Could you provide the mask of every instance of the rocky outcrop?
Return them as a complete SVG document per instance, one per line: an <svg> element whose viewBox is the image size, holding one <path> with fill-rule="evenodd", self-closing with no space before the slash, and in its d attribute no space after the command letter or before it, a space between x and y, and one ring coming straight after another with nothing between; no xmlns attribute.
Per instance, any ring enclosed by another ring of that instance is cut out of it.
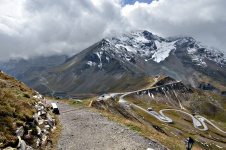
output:
<svg viewBox="0 0 226 150"><path fill-rule="evenodd" d="M33 116L33 120L30 120L30 122L23 122L18 123L14 122L13 127L15 131L15 133L18 138L18 142L17 146L13 148L11 147L7 147L2 150L12 150L16 149L25 150L32 150L38 148L45 147L48 143L52 144L49 137L51 134L56 128L56 123L54 118L54 114L51 111L50 106L45 103L45 99L39 94L32 97L36 98L35 99L39 100L33 104L33 108L34 107L36 111L34 115Z"/></svg>
<svg viewBox="0 0 226 150"><path fill-rule="evenodd" d="M219 89L218 89L212 85L208 83L209 84L201 83L199 85L200 90L201 89L206 90L210 90L215 92L219 92Z"/></svg>

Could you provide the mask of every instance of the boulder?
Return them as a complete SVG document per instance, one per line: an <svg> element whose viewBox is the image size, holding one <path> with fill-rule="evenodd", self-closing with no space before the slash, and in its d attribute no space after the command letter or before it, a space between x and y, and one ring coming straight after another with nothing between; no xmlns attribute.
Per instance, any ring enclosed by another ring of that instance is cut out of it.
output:
<svg viewBox="0 0 226 150"><path fill-rule="evenodd" d="M16 135L20 137L22 137L24 134L24 127L22 126L20 127L16 130Z"/></svg>
<svg viewBox="0 0 226 150"><path fill-rule="evenodd" d="M41 142L40 138L37 138L36 143L36 147L37 149L40 145L40 141Z"/></svg>
<svg viewBox="0 0 226 150"><path fill-rule="evenodd" d="M42 146L46 146L48 137L45 135L43 135L42 138Z"/></svg>
<svg viewBox="0 0 226 150"><path fill-rule="evenodd" d="M41 136L41 132L42 133L40 128L37 126L36 125L37 135L40 136Z"/></svg>
<svg viewBox="0 0 226 150"><path fill-rule="evenodd" d="M27 146L24 140L22 140L20 136L19 138L18 136L19 142L17 148L18 146L19 150L26 150L26 146Z"/></svg>
<svg viewBox="0 0 226 150"><path fill-rule="evenodd" d="M34 150L32 147L27 145L26 148L26 150Z"/></svg>
<svg viewBox="0 0 226 150"><path fill-rule="evenodd" d="M26 139L31 139L32 137L31 132L32 134L32 130L28 130L28 134L27 134L23 137Z"/></svg>

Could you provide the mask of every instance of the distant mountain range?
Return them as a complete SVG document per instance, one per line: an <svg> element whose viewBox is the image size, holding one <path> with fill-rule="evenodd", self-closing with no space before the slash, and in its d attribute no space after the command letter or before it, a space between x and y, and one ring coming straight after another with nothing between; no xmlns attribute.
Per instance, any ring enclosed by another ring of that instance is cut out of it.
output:
<svg viewBox="0 0 226 150"><path fill-rule="evenodd" d="M177 37L163 38L146 31L134 31L118 36L104 39L98 42L70 58L63 56L54 56L47 58L42 57L34 59L6 62L0 64L0 69L12 75L40 92L44 94L49 94L72 95L78 93L98 93L122 90L124 90L142 81L141 77L147 76L160 75L170 76L187 84L196 87L203 87L203 85L209 85L218 91L226 91L226 55L218 50L204 45L190 37L179 36Z"/></svg>

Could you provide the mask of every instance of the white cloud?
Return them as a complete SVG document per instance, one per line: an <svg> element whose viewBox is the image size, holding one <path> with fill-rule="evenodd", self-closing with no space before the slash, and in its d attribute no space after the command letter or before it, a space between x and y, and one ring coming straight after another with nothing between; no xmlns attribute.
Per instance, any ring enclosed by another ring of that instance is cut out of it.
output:
<svg viewBox="0 0 226 150"><path fill-rule="evenodd" d="M157 1L153 1L151 4L139 3L137 2L133 5L128 5L122 8L122 14L129 20L130 24L133 28L137 28L146 29L154 32L163 36L169 36L184 35L191 36L204 43L210 46L213 46L226 51L226 43L224 42L226 39L226 32L225 28L226 24L226 14L224 13L226 2L225 0L214 0L216 1L208 0L161 0Z"/></svg>
<svg viewBox="0 0 226 150"><path fill-rule="evenodd" d="M117 2L103 0L95 1L84 0L79 2L72 0L68 1L58 0L36 0L16 1L18 0L11 1L1 0L0 3L0 43L1 59L12 57L28 57L42 54L45 55L50 55L54 53L75 53L100 40L108 34L120 27L119 25L113 25L117 22L123 24L120 13L121 7Z"/></svg>
<svg viewBox="0 0 226 150"><path fill-rule="evenodd" d="M226 4L225 0L174 0L164 0L154 1L150 4L137 2L133 5L129 5L121 6L124 0L84 0L80 1L72 0L21 0L0 0L0 59L7 59L10 57L27 57L39 55L50 55L54 53L61 53L74 54L80 51L107 36L114 35L126 31L136 29L145 29L165 37L166 36L187 35L192 36L198 40L226 51L225 47L226 33L225 27L226 25L226 15L224 11Z"/></svg>

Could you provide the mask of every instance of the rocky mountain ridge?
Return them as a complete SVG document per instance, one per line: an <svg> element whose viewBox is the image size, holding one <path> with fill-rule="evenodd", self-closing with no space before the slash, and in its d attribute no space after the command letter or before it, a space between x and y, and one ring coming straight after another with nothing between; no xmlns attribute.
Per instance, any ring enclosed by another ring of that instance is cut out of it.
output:
<svg viewBox="0 0 226 150"><path fill-rule="evenodd" d="M117 37L108 38L102 40L101 50L98 52L96 54L100 60L100 64L97 66L102 67L101 60L102 54L105 52L111 53L113 57L116 53L119 55L126 61L133 62L138 59L136 56L139 56L145 59L145 61L152 60L158 63L165 60L171 52L171 50L173 54L178 47L182 46L186 46L187 50L187 53L195 64L202 67L208 67L204 59L207 59L216 63L220 65L226 65L226 55L222 52L216 49L207 47L208 46L204 46L199 42L195 41L192 37L182 37L182 36L171 38L162 38L147 31L137 31L121 35ZM88 60L87 64L92 66L96 63ZM109 57L106 57L106 60L109 61Z"/></svg>
<svg viewBox="0 0 226 150"><path fill-rule="evenodd" d="M58 86L60 83L69 92L73 93L90 92L100 92L109 90L109 92L112 88L111 84L115 84L123 81L118 81L123 78L131 78L144 76L161 75L170 76L185 83L197 87L202 83L209 83L215 81L213 85L221 90L225 90L226 81L225 77L226 73L226 61L224 53L201 45L201 44L190 37L185 37L163 38L146 31L137 31L128 33L115 37L104 39L72 57L69 61L49 71L46 75L46 79L49 80L50 85L58 90L62 91L64 89ZM65 81L66 77L70 82Z"/></svg>
<svg viewBox="0 0 226 150"><path fill-rule="evenodd" d="M44 94L62 93L61 95L69 95L77 93L98 93L122 90L132 86L129 82L136 80L140 77L160 75L170 76L186 84L192 85L194 87L198 87L202 84L210 84L221 91L226 91L226 57L225 53L221 52L216 49L205 46L190 37L179 36L177 37L163 38L146 31L134 31L110 38L106 38L98 42L77 54L66 60L62 64L37 70L35 67L33 71L29 72L29 78L25 73L19 74L24 77L20 79L38 91Z"/></svg>

